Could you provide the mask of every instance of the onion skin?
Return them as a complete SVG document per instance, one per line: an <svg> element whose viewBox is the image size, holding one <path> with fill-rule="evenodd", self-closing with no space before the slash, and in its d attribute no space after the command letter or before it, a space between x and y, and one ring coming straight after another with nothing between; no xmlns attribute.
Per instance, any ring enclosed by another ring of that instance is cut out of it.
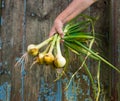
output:
<svg viewBox="0 0 120 101"><path fill-rule="evenodd" d="M65 66L66 62L66 60L62 55L58 55L58 57L57 55L54 61L54 63L57 68L61 68Z"/></svg>
<svg viewBox="0 0 120 101"><path fill-rule="evenodd" d="M44 62L48 65L49 64L53 64L54 59L54 55L51 53L46 54L43 58L44 60Z"/></svg>
<svg viewBox="0 0 120 101"><path fill-rule="evenodd" d="M32 44L28 46L27 50L30 55L34 56L38 55L39 51L39 49L35 46L37 45Z"/></svg>
<svg viewBox="0 0 120 101"><path fill-rule="evenodd" d="M43 64L44 63L44 59L43 59L45 54L43 53L39 53L38 58L38 62L39 64Z"/></svg>
<svg viewBox="0 0 120 101"><path fill-rule="evenodd" d="M61 40L60 36L58 36L56 44L56 49L57 53L54 61L54 65L58 68L61 68L65 66L66 62L66 60L62 55L60 47L60 38Z"/></svg>

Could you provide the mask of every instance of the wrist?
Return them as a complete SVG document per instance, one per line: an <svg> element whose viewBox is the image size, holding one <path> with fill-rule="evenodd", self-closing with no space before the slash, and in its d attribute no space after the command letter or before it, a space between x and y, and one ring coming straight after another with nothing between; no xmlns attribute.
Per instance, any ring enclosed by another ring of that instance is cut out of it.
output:
<svg viewBox="0 0 120 101"><path fill-rule="evenodd" d="M57 21L61 21L63 24L63 25L67 23L66 18L68 17L68 13L64 11L65 12L63 12L59 15L57 16L55 20Z"/></svg>

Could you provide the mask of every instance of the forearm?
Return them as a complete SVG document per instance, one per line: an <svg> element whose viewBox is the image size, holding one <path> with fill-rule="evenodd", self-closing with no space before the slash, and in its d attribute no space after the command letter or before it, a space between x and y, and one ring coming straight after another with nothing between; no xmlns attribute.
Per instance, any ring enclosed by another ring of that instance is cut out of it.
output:
<svg viewBox="0 0 120 101"><path fill-rule="evenodd" d="M64 35L63 28L64 24L68 22L79 14L95 2L97 1L95 0L73 0L65 10L57 16L51 29L49 35L50 36L54 35L55 33L59 33L62 38Z"/></svg>
<svg viewBox="0 0 120 101"><path fill-rule="evenodd" d="M64 23L68 22L69 21L75 17L79 14L86 9L95 2L97 1L95 0L73 0L67 8L55 19L57 20L58 19L62 21Z"/></svg>

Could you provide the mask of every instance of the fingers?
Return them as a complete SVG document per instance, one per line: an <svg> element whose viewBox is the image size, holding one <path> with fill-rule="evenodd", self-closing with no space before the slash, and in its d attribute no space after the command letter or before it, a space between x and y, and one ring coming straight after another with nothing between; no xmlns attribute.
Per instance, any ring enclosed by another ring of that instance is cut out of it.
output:
<svg viewBox="0 0 120 101"><path fill-rule="evenodd" d="M49 37L50 37L57 33L63 38L64 37L64 33L62 29L63 28L57 27L58 28L52 27L51 31L50 29Z"/></svg>
<svg viewBox="0 0 120 101"><path fill-rule="evenodd" d="M58 20L55 20L53 27L52 26L51 30L49 34L49 38L50 37L55 34L57 33L63 38L64 37L63 26L63 22L61 20L57 19Z"/></svg>
<svg viewBox="0 0 120 101"><path fill-rule="evenodd" d="M56 30L59 35L63 38L64 37L64 33L61 27L58 27Z"/></svg>

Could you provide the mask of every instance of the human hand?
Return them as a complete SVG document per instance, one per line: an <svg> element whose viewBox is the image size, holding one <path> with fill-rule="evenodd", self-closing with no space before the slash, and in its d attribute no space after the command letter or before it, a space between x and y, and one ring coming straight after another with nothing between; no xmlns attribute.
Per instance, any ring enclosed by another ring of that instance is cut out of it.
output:
<svg viewBox="0 0 120 101"><path fill-rule="evenodd" d="M54 23L50 31L49 36L50 37L57 33L62 37L64 37L63 26L64 25L62 21L61 20L57 18L54 22Z"/></svg>

